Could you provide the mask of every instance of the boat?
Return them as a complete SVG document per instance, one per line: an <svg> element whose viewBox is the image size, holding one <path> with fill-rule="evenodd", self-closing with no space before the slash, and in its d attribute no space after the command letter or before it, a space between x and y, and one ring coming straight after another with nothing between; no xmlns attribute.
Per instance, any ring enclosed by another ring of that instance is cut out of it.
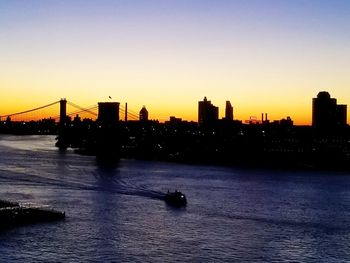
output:
<svg viewBox="0 0 350 263"><path fill-rule="evenodd" d="M182 193L179 191L175 190L175 192L170 192L168 191L164 198L165 202L170 205L178 207L186 206L187 202L186 196Z"/></svg>

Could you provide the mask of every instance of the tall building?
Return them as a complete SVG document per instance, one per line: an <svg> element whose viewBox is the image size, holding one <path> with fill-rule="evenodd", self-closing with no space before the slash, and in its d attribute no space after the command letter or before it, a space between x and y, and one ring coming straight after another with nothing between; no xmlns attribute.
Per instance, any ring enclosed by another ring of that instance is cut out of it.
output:
<svg viewBox="0 0 350 263"><path fill-rule="evenodd" d="M100 124L107 125L116 124L118 121L119 123L119 103L117 102L99 102L98 105L98 121Z"/></svg>
<svg viewBox="0 0 350 263"><path fill-rule="evenodd" d="M330 128L346 126L347 122L347 105L338 105L336 99L331 97L329 93L324 91L318 93L317 98L313 98L312 105L312 126L319 128Z"/></svg>
<svg viewBox="0 0 350 263"><path fill-rule="evenodd" d="M145 106L143 106L139 113L139 120L142 121L148 121L148 112Z"/></svg>
<svg viewBox="0 0 350 263"><path fill-rule="evenodd" d="M347 105L337 105L337 123L342 126L346 126L347 124Z"/></svg>
<svg viewBox="0 0 350 263"><path fill-rule="evenodd" d="M233 120L233 108L230 102L231 101L226 101L225 114L225 119L231 121Z"/></svg>
<svg viewBox="0 0 350 263"><path fill-rule="evenodd" d="M204 97L204 100L198 102L198 123L201 124L206 124L216 122L214 121L218 120L219 112L219 108L215 106L210 102L212 101L208 101L206 97Z"/></svg>

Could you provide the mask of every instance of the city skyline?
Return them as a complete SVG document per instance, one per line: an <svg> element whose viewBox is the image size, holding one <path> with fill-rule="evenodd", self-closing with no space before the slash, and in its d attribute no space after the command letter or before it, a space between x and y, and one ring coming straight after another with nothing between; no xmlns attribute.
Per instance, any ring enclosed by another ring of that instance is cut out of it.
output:
<svg viewBox="0 0 350 263"><path fill-rule="evenodd" d="M80 105L85 106L108 100L109 96L122 104L128 102L130 109L137 111L146 105L150 119L168 120L169 116L175 116L187 120L197 121L197 102L206 96L219 108L219 118L225 117L225 104L228 99L233 105L235 119L245 120L252 116L259 117L262 112L267 112L271 120L284 118L289 115L297 125L311 125L312 115L311 105L313 97L320 91L326 90L342 104L350 104L350 81L347 70L350 65L350 49L349 22L350 3L342 1L288 1L151 1L1 1L0 6L0 40L1 69L0 88L2 95L0 101L0 114L4 115L42 105L66 97Z"/></svg>
<svg viewBox="0 0 350 263"><path fill-rule="evenodd" d="M120 102L113 101L106 102L100 102L90 107L82 107L74 103L63 98L58 101L38 107L6 115L0 115L0 121L10 121L21 122L47 120L57 122L67 117L71 120L80 119L98 120L102 108L103 119L113 119L116 121L149 121L155 121L163 123L167 123L170 121L185 121L196 122L201 125L206 124L213 124L219 120L230 122L236 121L248 124L267 124L271 122L278 123L286 120L290 121L294 124L293 120L289 115L280 119L271 119L267 113L262 112L260 120L258 116L250 116L250 118L245 120L234 118L234 108L230 101L226 101L223 118L219 117L219 113L220 109L204 96L203 101L198 101L197 114L197 120L184 120L173 115L168 116L167 120L149 119L149 113L144 104L138 114L134 109L129 109L127 103L120 108ZM344 127L348 125L347 120L347 104L337 104L337 98L332 98L328 91L319 91L316 98L312 98L311 111L312 109L312 122L310 126L321 128L329 127ZM59 103L59 116L57 106ZM71 110L66 110L68 105ZM112 96L108 98L112 100ZM111 110L113 111L107 114Z"/></svg>

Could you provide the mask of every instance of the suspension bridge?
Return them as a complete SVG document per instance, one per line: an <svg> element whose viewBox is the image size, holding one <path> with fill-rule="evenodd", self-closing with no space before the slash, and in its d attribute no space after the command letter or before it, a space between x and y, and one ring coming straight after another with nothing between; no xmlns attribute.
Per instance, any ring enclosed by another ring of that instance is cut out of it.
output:
<svg viewBox="0 0 350 263"><path fill-rule="evenodd" d="M65 99L63 99L44 105L30 109L25 109L25 110L8 114L0 114L0 122L3 121L9 120L12 122L21 122L38 121L46 119L50 119L59 122L62 118L63 115L66 118L73 118L78 116L82 119L89 119L96 120L98 117L98 104L93 105L85 107L80 106L73 102L69 101ZM123 105L119 104L119 116L124 117L120 120L128 121L129 120L139 120L139 114L132 110L127 108L127 104Z"/></svg>

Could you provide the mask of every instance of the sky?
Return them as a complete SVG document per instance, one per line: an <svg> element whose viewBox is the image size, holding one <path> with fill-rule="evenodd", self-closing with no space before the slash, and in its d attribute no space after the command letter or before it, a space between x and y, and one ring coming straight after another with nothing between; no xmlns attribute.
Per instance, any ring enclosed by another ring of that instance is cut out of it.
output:
<svg viewBox="0 0 350 263"><path fill-rule="evenodd" d="M226 100L230 100L234 108L234 118L245 121L253 115L260 119L261 113L268 113L269 119L278 120L290 116L296 124L311 124L311 99L320 91L327 91L342 104L350 104L350 1L346 0L183 0L101 0L97 1L81 0L21 0L0 0L0 116L44 105L64 98L83 107L93 105L100 101L108 101L109 96L137 112L145 105L151 118L163 121L172 116L196 121L198 104L205 96L220 108L219 115L224 116Z"/></svg>

